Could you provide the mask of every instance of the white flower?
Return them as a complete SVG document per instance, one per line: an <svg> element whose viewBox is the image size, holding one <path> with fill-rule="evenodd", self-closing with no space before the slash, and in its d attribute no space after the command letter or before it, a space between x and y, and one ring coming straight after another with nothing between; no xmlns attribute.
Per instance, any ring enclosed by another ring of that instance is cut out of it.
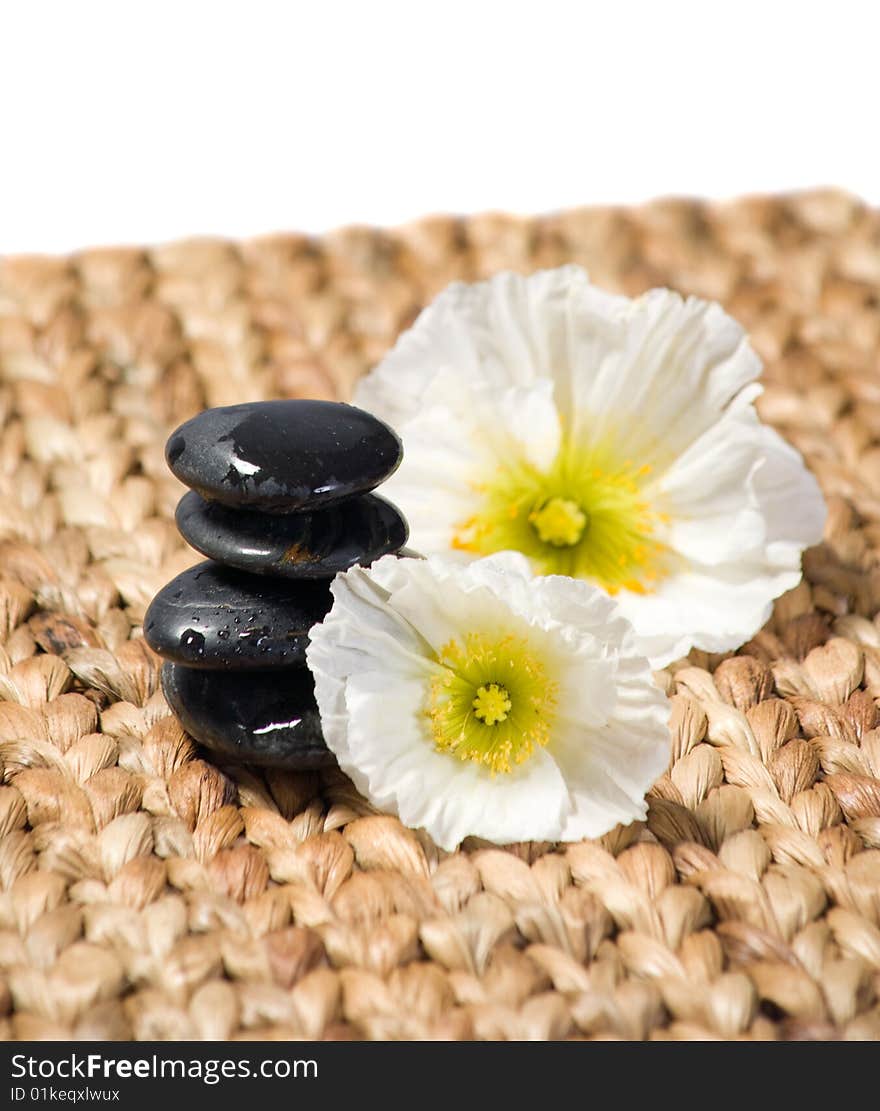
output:
<svg viewBox="0 0 880 1111"><path fill-rule="evenodd" d="M826 512L818 487L796 451L760 422L754 408L761 366L741 327L717 305L658 289L633 300L600 292L577 266L523 276L506 272L478 285L454 284L441 294L355 392L355 403L387 419L403 438L405 453L401 467L383 489L410 519L412 547L426 554L448 552L466 560L510 548L527 554L535 571L584 577L612 593L636 630L637 646L659 667L697 647L721 652L740 646L766 622L776 597L799 582L801 551L821 538Z"/></svg>
<svg viewBox="0 0 880 1111"><path fill-rule="evenodd" d="M571 840L601 835L617 824L645 817L644 793L666 768L669 756L668 701L654 685L647 661L634 653L632 631L606 595L585 583L559 576L533 578L526 560L514 552L461 565L439 558L424 560L386 556L367 569L358 566L336 577L332 587L335 603L322 624L311 629L308 655L326 742L359 790L377 807L396 814L410 827L423 828L444 848L451 849L471 834L499 843L527 840Z"/></svg>

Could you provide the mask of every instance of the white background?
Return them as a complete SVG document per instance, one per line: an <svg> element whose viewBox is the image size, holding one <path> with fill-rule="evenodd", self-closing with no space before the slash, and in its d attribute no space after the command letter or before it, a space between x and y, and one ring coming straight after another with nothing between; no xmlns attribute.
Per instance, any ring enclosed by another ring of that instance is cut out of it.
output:
<svg viewBox="0 0 880 1111"><path fill-rule="evenodd" d="M142 2L0 0L0 252L65 251L90 244L159 241L200 232L239 236L279 229L318 231L347 222L397 223L434 211L505 210L531 212L593 202L636 202L669 192L715 196L834 183L880 204L878 19L874 2L688 2L684 0L502 3L486 0L303 2L160 0Z"/></svg>

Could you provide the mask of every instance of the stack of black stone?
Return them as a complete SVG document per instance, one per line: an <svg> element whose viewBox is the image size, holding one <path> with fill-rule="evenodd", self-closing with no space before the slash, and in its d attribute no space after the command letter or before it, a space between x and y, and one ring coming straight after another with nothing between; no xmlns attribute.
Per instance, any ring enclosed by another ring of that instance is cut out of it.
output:
<svg viewBox="0 0 880 1111"><path fill-rule="evenodd" d="M143 621L146 642L166 660L161 675L166 699L186 730L198 741L228 760L294 768L318 767L333 762L322 738L312 679L305 658L309 629L324 618L332 603L330 582L336 573L401 550L407 539L407 524L394 505L370 492L395 471L403 453L396 433L372 415L349 405L322 401L290 400L244 404L207 410L180 426L166 444L166 458L173 473L191 489L179 502L175 521L185 540L210 559L176 576L153 600Z"/></svg>

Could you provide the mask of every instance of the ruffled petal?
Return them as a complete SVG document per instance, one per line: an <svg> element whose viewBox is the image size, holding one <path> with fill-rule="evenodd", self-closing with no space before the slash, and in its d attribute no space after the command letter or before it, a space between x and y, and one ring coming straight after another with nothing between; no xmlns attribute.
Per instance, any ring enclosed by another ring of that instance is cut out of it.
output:
<svg viewBox="0 0 880 1111"><path fill-rule="evenodd" d="M769 618L774 600L801 581L801 552L821 539L827 512L819 487L798 454L775 431L760 424L752 409L727 415L690 447L657 485L670 521L663 539L673 553L676 568L650 594L638 595L623 590L617 597L622 612L634 625L638 646L658 668L686 654L693 646L716 652L732 650L750 638Z"/></svg>
<svg viewBox="0 0 880 1111"><path fill-rule="evenodd" d="M780 543L790 545L792 555L784 563L799 562L801 550L820 541L827 511L814 477L807 470L800 456L771 429L761 425L752 409L726 414L715 426L696 440L651 490L665 510L670 522L663 540L687 562L692 560L707 566L739 559L777 563L769 546Z"/></svg>
<svg viewBox="0 0 880 1111"><path fill-rule="evenodd" d="M618 318L608 351L593 367L581 360L576 376L577 437L593 442L612 442L617 452L661 471L719 419L725 408L759 375L762 367L741 326L716 305L694 298L683 299L670 290L653 290L631 303L626 314Z"/></svg>
<svg viewBox="0 0 880 1111"><path fill-rule="evenodd" d="M643 595L622 591L616 597L621 613L637 627L636 645L657 669L685 655L694 645L710 652L723 652L736 649L755 634L769 619L774 599L797 585L801 577L799 561L797 566L775 567L764 564L729 563L707 566L692 563L678 573L663 580L652 593Z"/></svg>
<svg viewBox="0 0 880 1111"><path fill-rule="evenodd" d="M565 779L573 804L564 824L563 840L600 836L615 824L642 819L646 813L645 794L666 769L670 758L670 741L668 727L670 707L667 699L653 683L646 662L639 657L621 656L613 687L615 703L607 720L597 727L585 729L582 719L566 714L554 739L551 751Z"/></svg>

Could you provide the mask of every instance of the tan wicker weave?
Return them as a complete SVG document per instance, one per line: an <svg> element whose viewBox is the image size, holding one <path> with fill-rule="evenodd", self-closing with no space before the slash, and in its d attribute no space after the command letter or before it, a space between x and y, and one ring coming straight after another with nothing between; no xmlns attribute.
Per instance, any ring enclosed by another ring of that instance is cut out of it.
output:
<svg viewBox="0 0 880 1111"><path fill-rule="evenodd" d="M662 201L643 208L574 211L547 218L433 218L391 233L351 228L318 240L287 234L243 244L201 240L142 250L100 250L60 259L12 258L0 263L0 754L0 1029L9 1038L760 1038L880 1037L880 730L875 729L880 688L880 215L847 196L826 192L715 205ZM202 760L157 693L157 661L142 644L139 624L153 592L196 557L176 535L171 514L181 491L164 467L162 448L169 428L205 406L276 396L347 397L352 385L447 281L572 262L584 263L599 284L632 294L658 284L718 299L747 326L768 367L761 412L804 452L831 503L826 541L806 555L806 580L778 603L771 623L735 656L694 655L663 674L675 706L673 767L654 790L648 824L616 831L598 843L491 847L474 843L449 856L387 817L373 815L344 777L221 770Z"/></svg>

